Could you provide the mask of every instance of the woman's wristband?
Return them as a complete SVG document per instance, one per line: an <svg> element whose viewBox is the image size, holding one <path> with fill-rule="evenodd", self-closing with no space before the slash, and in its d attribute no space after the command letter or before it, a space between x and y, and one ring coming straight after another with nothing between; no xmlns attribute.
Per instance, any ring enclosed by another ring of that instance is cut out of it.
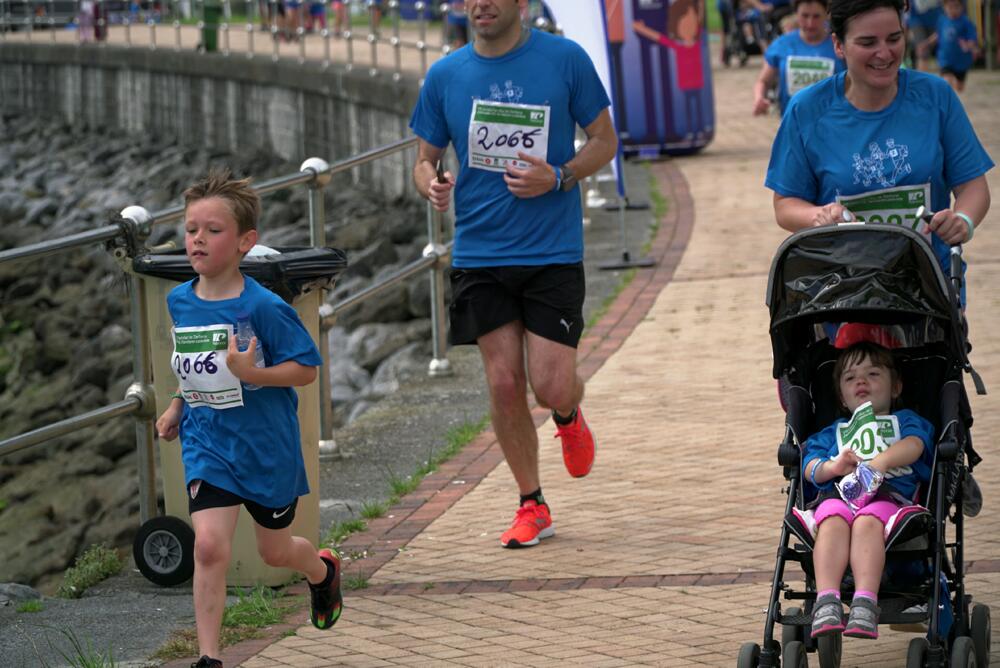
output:
<svg viewBox="0 0 1000 668"><path fill-rule="evenodd" d="M553 187L552 192L560 191L562 184L562 171L560 167L554 167L553 168L556 179L554 189Z"/></svg>
<svg viewBox="0 0 1000 668"><path fill-rule="evenodd" d="M179 392L175 392L171 393L170 398L173 399L178 398L183 400L183 394Z"/></svg>
<svg viewBox="0 0 1000 668"><path fill-rule="evenodd" d="M972 240L975 230L975 226L973 221L970 216L964 213L960 212L955 212L955 215L959 217L965 221L967 225L968 229L968 234L965 243L967 243Z"/></svg>

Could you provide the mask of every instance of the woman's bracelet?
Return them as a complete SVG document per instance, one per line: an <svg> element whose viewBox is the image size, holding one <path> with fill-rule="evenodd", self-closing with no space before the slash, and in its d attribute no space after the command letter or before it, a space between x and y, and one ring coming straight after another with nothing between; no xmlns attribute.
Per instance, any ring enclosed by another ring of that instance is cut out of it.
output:
<svg viewBox="0 0 1000 668"><path fill-rule="evenodd" d="M959 217L965 221L968 227L968 234L965 243L967 243L972 240L975 230L975 226L971 217L964 213L960 212L955 212L955 215Z"/></svg>
<svg viewBox="0 0 1000 668"><path fill-rule="evenodd" d="M179 392L174 392L170 394L170 398L173 399L178 398L183 399L183 394Z"/></svg>
<svg viewBox="0 0 1000 668"><path fill-rule="evenodd" d="M560 167L553 166L556 179L555 185L551 192L554 192L561 190L562 180L562 171Z"/></svg>

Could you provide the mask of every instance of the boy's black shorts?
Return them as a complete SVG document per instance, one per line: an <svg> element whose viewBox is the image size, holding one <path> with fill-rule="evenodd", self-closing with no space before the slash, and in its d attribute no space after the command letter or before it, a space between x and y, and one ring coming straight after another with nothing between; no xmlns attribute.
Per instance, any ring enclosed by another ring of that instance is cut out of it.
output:
<svg viewBox="0 0 1000 668"><path fill-rule="evenodd" d="M583 330L583 306L585 295L584 269L582 262L573 264L493 267L453 269L451 273L452 298L450 309L450 340L453 345L473 344L480 337L510 322L521 321L526 330L544 338L576 348Z"/></svg>
<svg viewBox="0 0 1000 668"><path fill-rule="evenodd" d="M204 509L244 505L257 524L265 528L275 530L282 529L290 526L294 519L298 500L297 498L289 505L282 508L269 508L225 490L215 486L203 480L195 480L189 487L188 492L189 510L191 514Z"/></svg>
<svg viewBox="0 0 1000 668"><path fill-rule="evenodd" d="M965 82L967 71L958 71L948 68L941 68L941 75L951 74L953 76L960 82Z"/></svg>

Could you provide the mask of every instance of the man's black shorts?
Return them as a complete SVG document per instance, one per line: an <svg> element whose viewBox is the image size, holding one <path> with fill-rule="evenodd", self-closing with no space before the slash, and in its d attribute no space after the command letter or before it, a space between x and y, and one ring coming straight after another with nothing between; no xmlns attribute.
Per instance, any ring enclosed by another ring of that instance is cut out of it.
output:
<svg viewBox="0 0 1000 668"><path fill-rule="evenodd" d="M452 298L450 310L450 340L453 345L472 344L480 337L510 322L521 321L526 330L544 338L576 348L583 330L583 306L585 295L584 267L582 263L553 265L489 267L453 269L451 273Z"/></svg>
<svg viewBox="0 0 1000 668"><path fill-rule="evenodd" d="M967 71L958 71L948 68L941 68L941 75L951 74L953 76L960 82L964 83L967 75Z"/></svg>
<svg viewBox="0 0 1000 668"><path fill-rule="evenodd" d="M298 499L293 500L291 504L281 508L269 508L208 483L202 480L197 480L192 482L188 489L189 513L193 514L197 511L211 508L226 507L244 505L257 524L265 528L275 530L290 526L295 516Z"/></svg>

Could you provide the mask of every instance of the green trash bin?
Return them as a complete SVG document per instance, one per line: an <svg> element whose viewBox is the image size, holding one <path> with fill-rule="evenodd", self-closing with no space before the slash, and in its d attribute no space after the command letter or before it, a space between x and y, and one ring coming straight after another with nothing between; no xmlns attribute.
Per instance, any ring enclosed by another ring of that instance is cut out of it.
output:
<svg viewBox="0 0 1000 668"><path fill-rule="evenodd" d="M203 5L203 23L201 41L202 50L206 52L216 52L218 49L218 31L223 18L222 6L218 2L206 1Z"/></svg>
<svg viewBox="0 0 1000 668"><path fill-rule="evenodd" d="M180 442L159 442L160 475L162 479L165 515L153 518L141 526L133 546L137 566L146 578L159 585L173 585L186 581L193 567L193 534L190 530ZM342 250L327 248L279 248L279 254L244 257L240 267L244 274L251 276L295 308L306 328L319 345L319 308L321 304L321 288L330 289L347 266L346 256ZM196 276L183 250L137 256L131 268L141 278L148 305L146 317L152 354L153 383L158 411L166 406L177 383L169 362L172 349L171 322L166 306L166 295L178 284ZM320 391L318 381L298 389L298 415L304 460L311 493L300 500L292 526L293 534L306 537L315 543L319 541L319 433ZM295 575L291 570L268 567L257 553L253 520L245 510L240 511L226 583L232 586L278 586L286 583Z"/></svg>

